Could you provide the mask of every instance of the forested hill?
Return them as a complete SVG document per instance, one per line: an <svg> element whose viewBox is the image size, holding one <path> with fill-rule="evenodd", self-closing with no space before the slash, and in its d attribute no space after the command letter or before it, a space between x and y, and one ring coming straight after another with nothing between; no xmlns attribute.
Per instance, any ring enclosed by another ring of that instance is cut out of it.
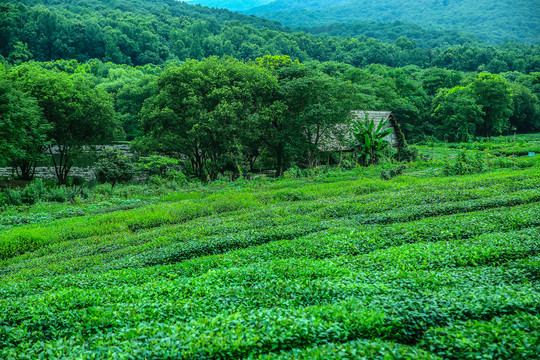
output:
<svg viewBox="0 0 540 360"><path fill-rule="evenodd" d="M379 28L379 37L385 37L390 43L363 36L357 38L320 36L301 32L294 32L276 22L252 16L246 16L226 10L191 5L173 0L113 0L107 1L85 0L20 0L0 4L0 55L13 64L30 60L45 61L64 59L73 59L84 62L93 59L127 65L162 65L174 61L229 55L241 60L252 60L265 55L288 55L303 62L314 60L323 62L334 61L360 67L375 63L395 67L414 65L424 68L435 66L464 71L486 70L492 72L518 71L524 73L538 71L540 47L515 43L502 45L495 48L471 42L458 42L449 48L443 33L424 32L421 39L415 39L418 43L401 36L397 38L399 24L393 24L388 29ZM421 46L430 41L426 48Z"/></svg>
<svg viewBox="0 0 540 360"><path fill-rule="evenodd" d="M318 35L324 35L345 37L349 36L354 37L359 37L364 36L378 39L384 42L393 43L401 37L405 37L415 43L419 47L424 48L449 47L447 46L481 43L475 36L463 33L453 30L440 30L426 29L418 25L397 21L391 23L373 22L337 23L329 25L310 27L299 27L295 29Z"/></svg>
<svg viewBox="0 0 540 360"><path fill-rule="evenodd" d="M274 0L179 0L184 1L189 4L198 4L209 7L219 8L223 8L235 11L248 10L252 8L260 6L265 5L272 2Z"/></svg>
<svg viewBox="0 0 540 360"><path fill-rule="evenodd" d="M473 34L481 39L494 43L500 43L506 40L510 40L536 44L540 43L540 2L528 0L361 0L277 0L271 3L250 9L247 13L253 14L280 21L285 25L298 26L314 26L327 25L338 22L376 21L383 22L401 21L408 23L413 23L437 29L451 29Z"/></svg>

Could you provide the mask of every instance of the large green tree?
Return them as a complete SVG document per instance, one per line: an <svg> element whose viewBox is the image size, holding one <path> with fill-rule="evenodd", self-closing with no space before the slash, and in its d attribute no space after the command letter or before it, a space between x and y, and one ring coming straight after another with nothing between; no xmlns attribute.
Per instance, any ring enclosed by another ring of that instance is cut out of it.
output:
<svg viewBox="0 0 540 360"><path fill-rule="evenodd" d="M517 131L521 133L528 133L540 131L540 106L538 97L534 94L525 86L518 84L512 84L513 98L513 113L510 118L510 122L511 126L516 127Z"/></svg>
<svg viewBox="0 0 540 360"><path fill-rule="evenodd" d="M306 66L294 61L286 56L265 56L257 60L259 66L269 69L277 77L279 85L279 93L277 98L274 102L272 112L274 116L268 117L269 122L265 132L265 140L272 155L276 160L278 175L282 172L285 163L294 160L304 163L310 167L316 165L319 160L321 141L332 133L332 137L338 137L334 140L339 141L343 134L336 132L336 124L343 124L347 122L351 111L362 106L358 89L351 82L331 77L310 66Z"/></svg>
<svg viewBox="0 0 540 360"><path fill-rule="evenodd" d="M434 109L432 115L438 126L437 135L441 138L450 141L467 142L474 138L477 129L482 129L483 119L482 105L477 104L477 100L475 95L470 88L459 86L451 89L441 89L433 101L433 105Z"/></svg>
<svg viewBox="0 0 540 360"><path fill-rule="evenodd" d="M156 87L155 82L158 76L145 73L139 69L131 68L114 68L107 71L107 76L101 80L99 85L115 98L114 102L116 114L118 121L122 126L126 139L130 141L142 134L139 128L139 114L142 108L144 101L152 96L156 91Z"/></svg>
<svg viewBox="0 0 540 360"><path fill-rule="evenodd" d="M0 155L3 165L11 164L21 171L19 174L23 179L31 179L33 175L36 163L40 158L41 150L46 143L45 134L48 128L43 118L41 110L36 100L27 94L19 90L13 82L5 77L4 69L0 75Z"/></svg>
<svg viewBox="0 0 540 360"><path fill-rule="evenodd" d="M498 75L484 72L477 75L475 79L467 87L475 94L477 103L482 107L483 114L483 124L482 135L486 137L490 137L494 134L499 134L508 129L510 124L509 119L513 112L513 96L511 87L505 79Z"/></svg>
<svg viewBox="0 0 540 360"><path fill-rule="evenodd" d="M51 157L59 183L65 183L75 159L85 151L85 147L112 140L117 124L114 119L114 111L111 98L104 90L97 88L83 75L71 75L61 72L46 70L37 65L26 64L21 66L15 67L10 70L10 78L20 83L23 90L27 92L36 99L49 126L47 136L49 140L48 151Z"/></svg>
<svg viewBox="0 0 540 360"><path fill-rule="evenodd" d="M268 113L264 111L274 97L273 93L277 90L277 81L267 70L229 58L210 57L201 61L191 60L180 66L171 66L158 78L158 94L147 101L142 110L142 128L153 147L169 155L188 158L194 173L200 178L215 178L217 174L226 170L237 172L252 165L262 146L261 139L264 130L262 118Z"/></svg>

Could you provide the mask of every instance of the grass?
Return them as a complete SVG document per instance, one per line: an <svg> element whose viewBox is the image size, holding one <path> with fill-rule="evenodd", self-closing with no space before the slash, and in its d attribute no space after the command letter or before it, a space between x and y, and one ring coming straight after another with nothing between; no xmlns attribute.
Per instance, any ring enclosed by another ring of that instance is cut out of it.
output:
<svg viewBox="0 0 540 360"><path fill-rule="evenodd" d="M405 174L388 181L378 179L378 168L322 174L309 178L221 183L142 195L143 189L115 190L93 201L57 204L39 203L23 208L9 208L0 217L5 227L0 233L0 359L64 358L69 359L330 359L353 358L378 359L536 359L540 349L540 165L536 162L525 168L501 169L474 175L432 177L417 171L435 164L413 165Z"/></svg>

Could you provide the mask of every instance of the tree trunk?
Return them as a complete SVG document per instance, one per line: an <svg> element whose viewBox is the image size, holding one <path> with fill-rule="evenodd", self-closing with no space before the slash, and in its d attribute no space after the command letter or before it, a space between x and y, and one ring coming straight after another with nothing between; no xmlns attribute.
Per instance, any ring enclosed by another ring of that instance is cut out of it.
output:
<svg viewBox="0 0 540 360"><path fill-rule="evenodd" d="M284 145L282 142L278 144L276 156L277 160L277 176L281 176L283 173L283 165L284 149Z"/></svg>

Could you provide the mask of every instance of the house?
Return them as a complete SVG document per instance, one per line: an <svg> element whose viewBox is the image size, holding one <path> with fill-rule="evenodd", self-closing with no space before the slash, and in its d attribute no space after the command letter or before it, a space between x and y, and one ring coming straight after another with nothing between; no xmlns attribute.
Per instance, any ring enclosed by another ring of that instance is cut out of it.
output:
<svg viewBox="0 0 540 360"><path fill-rule="evenodd" d="M404 142L404 138L398 123L391 111L352 111L349 121L341 124L336 125L328 129L326 133L322 135L317 145L320 151L334 151L345 152L351 150L355 141L353 134L354 124L359 121L373 120L376 127L382 122L388 120L387 124L383 127L384 129L393 127L394 131L389 135L385 139L390 143L393 148L399 148L402 142Z"/></svg>

